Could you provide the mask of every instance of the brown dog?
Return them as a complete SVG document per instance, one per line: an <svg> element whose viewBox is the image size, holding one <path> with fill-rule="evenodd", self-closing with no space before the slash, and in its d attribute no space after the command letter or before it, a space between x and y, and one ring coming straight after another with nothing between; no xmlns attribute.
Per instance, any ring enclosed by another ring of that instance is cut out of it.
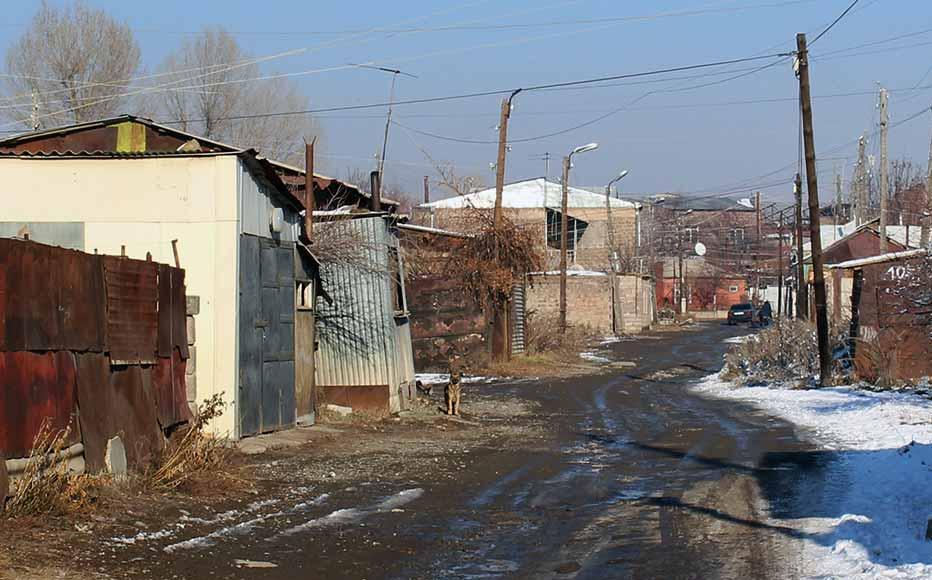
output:
<svg viewBox="0 0 932 580"><path fill-rule="evenodd" d="M447 408L447 414L460 416L461 384L461 371L451 369L450 374L450 379L444 390L444 395Z"/></svg>

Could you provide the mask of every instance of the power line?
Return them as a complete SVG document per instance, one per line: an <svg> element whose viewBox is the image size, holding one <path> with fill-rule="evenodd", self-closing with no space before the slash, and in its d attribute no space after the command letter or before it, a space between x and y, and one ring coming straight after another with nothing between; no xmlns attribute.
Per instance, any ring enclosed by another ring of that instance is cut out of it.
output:
<svg viewBox="0 0 932 580"><path fill-rule="evenodd" d="M809 44L810 48L814 44L827 33L847 15L857 4L860 0L853 0L853 2L830 24L812 40Z"/></svg>

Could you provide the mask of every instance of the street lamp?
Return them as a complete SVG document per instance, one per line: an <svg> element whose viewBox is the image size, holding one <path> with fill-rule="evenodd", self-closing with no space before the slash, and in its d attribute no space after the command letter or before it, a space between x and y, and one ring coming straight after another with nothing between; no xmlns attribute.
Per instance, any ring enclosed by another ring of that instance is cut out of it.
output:
<svg viewBox="0 0 932 580"><path fill-rule="evenodd" d="M608 256L612 275L611 280L612 314L612 326L613 332L616 336L624 327L623 312L618 303L617 294L617 276L620 264L616 246L615 243L613 219L611 209L611 189L612 185L624 178L629 172L627 170L623 170L607 184L605 190L607 221L608 245L609 249Z"/></svg>
<svg viewBox="0 0 932 580"><path fill-rule="evenodd" d="M564 158L562 192L561 237L561 250L560 269L561 273L560 286L560 325L561 333L565 335L566 327L566 293L567 271L567 241L568 219L567 215L568 209L568 185L570 168L573 155L594 150L598 148L598 143L591 143L575 148Z"/></svg>
<svg viewBox="0 0 932 580"><path fill-rule="evenodd" d="M606 201L607 223L609 251L609 257L613 273L617 273L618 263L617 251L615 245L614 232L614 228L611 209L611 186L628 175L629 170L623 170L606 185L605 193Z"/></svg>

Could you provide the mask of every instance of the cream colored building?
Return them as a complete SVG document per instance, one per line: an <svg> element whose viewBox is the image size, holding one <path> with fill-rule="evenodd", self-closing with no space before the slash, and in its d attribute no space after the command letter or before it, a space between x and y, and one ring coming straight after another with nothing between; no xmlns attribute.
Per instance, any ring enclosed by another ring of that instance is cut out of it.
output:
<svg viewBox="0 0 932 580"><path fill-rule="evenodd" d="M569 186L567 195L568 233L568 259L570 263L584 269L611 271L610 254L610 239L614 239L614 250L620 259L620 269L625 271L624 258L635 255L637 232L637 205L631 202ZM506 184L502 193L502 206L507 216L517 224L537 231L540 251L547 257L547 270L556 268L559 264L562 206L562 185L542 178L537 178ZM491 211L494 207L496 193L494 187L466 195L453 197L419 205L414 209L414 220L420 224L460 232L469 225L469 216L476 211Z"/></svg>
<svg viewBox="0 0 932 580"><path fill-rule="evenodd" d="M243 379L247 360L242 343L253 331L254 316L246 315L250 305L240 297L246 286L259 285L260 274L246 254L246 247L279 252L280 267L281 325L294 324L294 260L301 209L269 164L252 151L192 153L108 153L0 154L0 231L29 232L32 240L95 252L145 259L148 253L157 262L174 263L172 240L176 240L181 265L186 271L187 294L200 297L200 310L196 318L196 380L198 401L222 392L229 408L214 424L215 431L235 437L294 424L294 341L280 345L281 369L258 381L271 381L280 400L276 418L261 410L256 425L256 395ZM256 333L272 332L255 322ZM269 289L263 277L261 291ZM289 367L293 379L288 387ZM290 313L287 296L291 296Z"/></svg>

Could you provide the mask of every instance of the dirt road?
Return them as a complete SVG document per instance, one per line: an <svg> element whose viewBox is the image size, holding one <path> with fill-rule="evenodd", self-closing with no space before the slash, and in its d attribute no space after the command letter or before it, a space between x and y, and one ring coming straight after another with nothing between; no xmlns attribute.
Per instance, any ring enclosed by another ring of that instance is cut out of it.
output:
<svg viewBox="0 0 932 580"><path fill-rule="evenodd" d="M801 501L800 495L817 493L823 466L793 459L807 456L808 444L797 439L791 426L739 405L702 399L687 392L687 386L720 367L726 339L736 330L713 324L689 332L650 335L606 347L608 358L636 362L636 367L616 368L602 375L550 382L539 381L469 386L465 392L463 424L439 420L385 424L376 444L360 444L374 434L346 429L335 435L325 455L313 450L267 458L257 465L265 483L255 500L195 514L180 510L164 514L157 525L141 523L138 531L101 539L80 565L105 577L286 579L291 578L783 578L796 576L792 554L799 551L793 531L768 523L768 502Z"/></svg>

